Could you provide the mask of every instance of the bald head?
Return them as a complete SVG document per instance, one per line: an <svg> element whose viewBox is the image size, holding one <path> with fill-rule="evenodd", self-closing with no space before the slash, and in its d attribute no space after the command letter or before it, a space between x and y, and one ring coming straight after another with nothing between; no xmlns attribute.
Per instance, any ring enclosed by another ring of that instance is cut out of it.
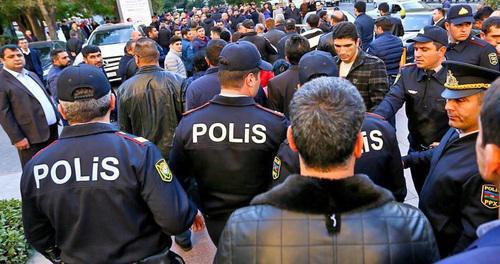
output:
<svg viewBox="0 0 500 264"><path fill-rule="evenodd" d="M341 11L337 10L335 11L334 11L331 17L332 19L332 24L334 25L345 20L344 14Z"/></svg>
<svg viewBox="0 0 500 264"><path fill-rule="evenodd" d="M130 37L132 41L137 41L138 39L142 37L142 36L141 32L140 32L136 30L134 31L132 31L131 36L132 37Z"/></svg>
<svg viewBox="0 0 500 264"><path fill-rule="evenodd" d="M148 38L142 37L137 40L134 50L134 55L136 55L136 63L139 68L145 66L154 65L158 65L159 55L160 55L154 40Z"/></svg>

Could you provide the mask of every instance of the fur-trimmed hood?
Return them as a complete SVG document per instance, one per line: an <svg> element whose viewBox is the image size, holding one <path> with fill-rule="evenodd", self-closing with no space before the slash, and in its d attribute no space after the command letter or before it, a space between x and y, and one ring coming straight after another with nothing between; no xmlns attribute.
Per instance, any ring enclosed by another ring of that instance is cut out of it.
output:
<svg viewBox="0 0 500 264"><path fill-rule="evenodd" d="M394 200L393 195L387 190L374 184L366 175L361 174L357 174L351 177L339 180L330 180L298 175L290 175L286 181L270 190L255 197L251 202L252 205L263 204L267 204L282 209L314 214L329 214L333 212L340 213L358 210L365 210L377 207Z"/></svg>

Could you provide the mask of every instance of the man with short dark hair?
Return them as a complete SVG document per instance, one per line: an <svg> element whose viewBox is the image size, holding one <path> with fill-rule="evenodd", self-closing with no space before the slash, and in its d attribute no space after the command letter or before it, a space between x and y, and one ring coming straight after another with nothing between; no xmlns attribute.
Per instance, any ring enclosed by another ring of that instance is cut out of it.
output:
<svg viewBox="0 0 500 264"><path fill-rule="evenodd" d="M366 15L366 3L362 1L357 1L354 5L354 13L356 17L355 23L361 41L360 46L363 51L367 51L366 50L373 39L374 22L372 18Z"/></svg>
<svg viewBox="0 0 500 264"><path fill-rule="evenodd" d="M257 48L246 40L226 45L220 53L218 75L221 86L221 93L213 98L209 103L185 113L176 130L169 162L174 173L185 183L194 178L199 189L200 205L204 214L209 234L214 244L218 244L219 237L227 219L234 210L248 204L254 196L267 190L272 180L271 175L273 158L285 137L287 122L282 114L265 108L255 103L254 98L259 90L261 70L272 71L272 66L261 59Z"/></svg>
<svg viewBox="0 0 500 264"><path fill-rule="evenodd" d="M83 46L82 51L83 63L91 65L93 65L98 68L102 69L103 72L105 72L103 66L103 60L101 51L99 47L94 45L88 45L84 47Z"/></svg>
<svg viewBox="0 0 500 264"><path fill-rule="evenodd" d="M70 37L67 42L66 45L66 49L72 61L74 61L74 60L76 57L81 51L83 43L84 42L80 40L77 32L72 31L70 32L69 33Z"/></svg>
<svg viewBox="0 0 500 264"><path fill-rule="evenodd" d="M210 39L213 40L220 39L221 31L222 33L222 28L217 26L215 26L210 29Z"/></svg>
<svg viewBox="0 0 500 264"><path fill-rule="evenodd" d="M169 250L172 243L170 236L180 233L192 225L197 215L196 207L187 197L183 189L168 167L167 163L155 146L146 139L118 131L110 124L110 113L116 101L105 75L98 69L89 65L82 64L77 66L71 66L62 71L57 82L60 114L69 122L69 126L64 127L60 138L35 156L26 166L21 179L23 225L26 237L30 244L52 262L77 263L89 260L96 263L124 263L147 262L148 258L168 263L181 257ZM194 225L195 231L202 226ZM198 215L196 224L201 220Z"/></svg>
<svg viewBox="0 0 500 264"><path fill-rule="evenodd" d="M288 39L292 36L295 35L300 35L297 33L296 26L296 21L293 19L287 19L285 23L285 33L286 35L282 37L279 41L277 46L278 52L278 58L280 59L284 59L285 57L285 44Z"/></svg>
<svg viewBox="0 0 500 264"><path fill-rule="evenodd" d="M382 60L366 53L360 47L361 43L355 25L350 22L340 22L333 30L334 41L334 46L337 54L336 59L339 71L339 76L345 78L355 85L363 98L366 107L370 112L376 107L383 98L388 89L388 81L385 66Z"/></svg>
<svg viewBox="0 0 500 264"><path fill-rule="evenodd" d="M414 207L396 202L389 191L376 185L365 174L354 174L355 161L362 155L364 140L360 130L365 114L362 97L353 85L345 79L330 77L320 77L308 82L295 93L290 108L291 125L287 131L287 138L292 150L299 153L300 175L291 175L280 185L252 199L251 205L235 211L228 220L220 239L214 263L361 263L376 260L381 263L429 263L440 259L430 225L425 216ZM273 166L273 176L279 167Z"/></svg>
<svg viewBox="0 0 500 264"><path fill-rule="evenodd" d="M487 19L483 22L481 31L480 35L482 39L490 44L496 48L497 57L498 56L500 56L500 16L492 16Z"/></svg>
<svg viewBox="0 0 500 264"><path fill-rule="evenodd" d="M195 30L197 35L195 39L192 42L195 52L196 52L200 50L204 50L206 47L209 41L209 39L205 34L205 29L201 26L199 26L195 28Z"/></svg>
<svg viewBox="0 0 500 264"><path fill-rule="evenodd" d="M122 82L123 82L128 79L134 75L137 69L137 67L135 64L134 57L135 41L133 40L129 40L126 44L124 48L124 56L120 59L117 72L117 75L120 76Z"/></svg>
<svg viewBox="0 0 500 264"><path fill-rule="evenodd" d="M181 58L182 54L182 39L179 37L175 35L171 37L169 51L165 59L164 69L171 72L178 74L186 79L187 75L186 70L182 60Z"/></svg>
<svg viewBox="0 0 500 264"><path fill-rule="evenodd" d="M182 54L181 58L183 62L187 72L187 76L191 76L193 72L193 59L195 52L194 47L192 43L193 37L193 33L191 30L187 29L183 29L181 30L182 38Z"/></svg>
<svg viewBox="0 0 500 264"><path fill-rule="evenodd" d="M306 21L310 28L310 29L300 35L304 37L309 41L309 45L311 49L312 50L316 49L317 46L320 38L324 33L320 28L318 28L320 19L318 15L314 14L313 14L308 17Z"/></svg>
<svg viewBox="0 0 500 264"><path fill-rule="evenodd" d="M18 39L17 43L25 58L25 68L29 71L33 72L34 73L38 76L40 80L44 81L42 65L38 51L29 48L28 40L21 38L23 39Z"/></svg>
<svg viewBox="0 0 500 264"><path fill-rule="evenodd" d="M24 69L25 63L25 57L19 48L15 45L5 45L0 48L0 60L3 65L0 75L0 118L0 123L12 143L17 148L22 168L38 151L44 148L57 139L58 135L57 124L58 120L57 111L49 95L40 79L34 74Z"/></svg>
<svg viewBox="0 0 500 264"><path fill-rule="evenodd" d="M47 75L47 86L49 91L53 98L57 98L57 85L56 87L58 77L61 71L68 66L71 65L71 60L68 54L65 50L61 49L55 49L50 52L51 62L52 60L52 65Z"/></svg>
<svg viewBox="0 0 500 264"><path fill-rule="evenodd" d="M321 36L317 47L317 50L328 52L334 57L337 55L335 51L334 45L333 42L333 32L331 31ZM339 23L348 20L343 12L339 10L335 10L332 15L331 17L332 28L338 24Z"/></svg>
<svg viewBox="0 0 500 264"><path fill-rule="evenodd" d="M146 30L146 37L151 39L155 41L159 54L159 65L164 65L164 62L166 54L164 51L164 50L160 44L157 42L159 41L158 39L159 33L157 27L153 26L147 26L145 32Z"/></svg>
<svg viewBox="0 0 500 264"><path fill-rule="evenodd" d="M247 19L242 24L245 29L245 33L242 34L239 41L247 41L252 43L258 48L259 52L263 59L271 63L275 60L278 52L276 48L272 45L268 39L262 36L257 35L257 32L255 32L253 20Z"/></svg>
<svg viewBox="0 0 500 264"><path fill-rule="evenodd" d="M395 36L396 36L400 37L404 35L404 28L400 18L391 16L390 9L389 5L385 2L381 2L377 7L379 12L382 17L388 17L391 22L392 26L389 32Z"/></svg>
<svg viewBox="0 0 500 264"><path fill-rule="evenodd" d="M324 32L322 33L327 33L331 31L332 26L330 22L330 17L326 10L323 10L318 13L319 19L320 17L319 24L319 28Z"/></svg>
<svg viewBox="0 0 500 264"><path fill-rule="evenodd" d="M301 35L294 35L287 40L285 46L285 58L291 65L286 71L269 80L268 85L268 101L271 109L278 111L284 114L288 117L289 115L289 104L295 92L298 88L299 80L298 64L303 55L310 51L309 41Z"/></svg>
<svg viewBox="0 0 500 264"><path fill-rule="evenodd" d="M436 26L443 27L441 28L445 29L445 25L444 24L446 20L445 13L446 15L446 11L443 8L439 7L438 7L433 10L432 19L433 25Z"/></svg>
<svg viewBox="0 0 500 264"><path fill-rule="evenodd" d="M187 87L186 96L186 110L190 110L201 106L205 104L211 100L215 96L220 93L220 83L217 75L218 73L219 57L221 50L228 44L222 40L211 40L207 46L205 55L205 59L209 67L203 76L195 80Z"/></svg>

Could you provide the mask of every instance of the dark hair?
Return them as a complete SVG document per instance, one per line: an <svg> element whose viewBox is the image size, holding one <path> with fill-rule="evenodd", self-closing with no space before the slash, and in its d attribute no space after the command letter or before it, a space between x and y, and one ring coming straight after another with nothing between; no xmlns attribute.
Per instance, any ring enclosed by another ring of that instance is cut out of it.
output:
<svg viewBox="0 0 500 264"><path fill-rule="evenodd" d="M387 17L385 16L384 16L377 18L375 21L375 26L377 27L381 27L384 32L387 32L392 31L393 27L394 26L392 21Z"/></svg>
<svg viewBox="0 0 500 264"><path fill-rule="evenodd" d="M484 6L483 8L479 9L476 13L474 17L474 19L479 20L483 20L489 17L494 11L490 6Z"/></svg>
<svg viewBox="0 0 500 264"><path fill-rule="evenodd" d="M222 31L222 28L218 26L215 26L211 28L210 31L215 33L219 35L219 37Z"/></svg>
<svg viewBox="0 0 500 264"><path fill-rule="evenodd" d="M498 78L491 86L486 92L484 97L480 114L480 118L482 131L482 140L483 146L487 144L494 144L500 147L500 106L500 78Z"/></svg>
<svg viewBox="0 0 500 264"><path fill-rule="evenodd" d="M16 40L18 41L15 43L19 44L20 41L27 41L27 39L23 37Z"/></svg>
<svg viewBox="0 0 500 264"><path fill-rule="evenodd" d="M358 34L356 27L352 22L340 22L333 28L332 33L332 38L335 39L340 39L349 38L355 40L353 41L357 41L359 37Z"/></svg>
<svg viewBox="0 0 500 264"><path fill-rule="evenodd" d="M227 42L221 39L217 39L219 40L212 40L208 42L206 49L206 56L208 60L210 65L218 66L219 62L219 57L220 53L222 50L227 44Z"/></svg>
<svg viewBox="0 0 500 264"><path fill-rule="evenodd" d="M195 29L195 31L197 31L201 29L205 29L201 26L197 26Z"/></svg>
<svg viewBox="0 0 500 264"><path fill-rule="evenodd" d="M77 32L71 31L70 34L70 38L73 38L78 37L78 36Z"/></svg>
<svg viewBox="0 0 500 264"><path fill-rule="evenodd" d="M12 44L8 44L3 46L0 48L0 58L4 59L5 54L5 50L8 49L12 51L16 51L16 50L20 52L21 52L20 48L16 45Z"/></svg>
<svg viewBox="0 0 500 264"><path fill-rule="evenodd" d="M136 42L136 45L134 50L134 54L144 60L148 62L158 61L160 55L158 50L156 46L156 42L153 40L145 37L141 37L143 38L139 38Z"/></svg>
<svg viewBox="0 0 500 264"><path fill-rule="evenodd" d="M359 12L361 13L365 13L366 11L366 3L361 1L359 1L354 4L354 8Z"/></svg>
<svg viewBox="0 0 500 264"><path fill-rule="evenodd" d="M325 10L323 10L319 12L318 13L319 18L322 18L327 15L327 11Z"/></svg>
<svg viewBox="0 0 500 264"><path fill-rule="evenodd" d="M182 41L181 37L174 35L170 38L170 44L174 44L176 42Z"/></svg>
<svg viewBox="0 0 500 264"><path fill-rule="evenodd" d="M154 29L157 29L153 26L148 26L145 28L146 34L146 36L149 37L149 34L153 32Z"/></svg>
<svg viewBox="0 0 500 264"><path fill-rule="evenodd" d="M336 166L345 164L353 154L355 143L364 118L365 108L362 97L356 88L348 80L334 77L321 77L312 80L303 85L295 94L290 104L290 118L293 138L298 149L299 155L308 167L324 171Z"/></svg>
<svg viewBox="0 0 500 264"><path fill-rule="evenodd" d="M438 7L433 10L437 10L440 14L441 13L442 16L444 17L446 14L446 10L444 8Z"/></svg>
<svg viewBox="0 0 500 264"><path fill-rule="evenodd" d="M190 30L184 28L184 29L181 30L181 34L183 37L187 35Z"/></svg>
<svg viewBox="0 0 500 264"><path fill-rule="evenodd" d="M274 76L276 76L286 71L290 66L290 65L286 60L282 59L277 59L273 64L273 70Z"/></svg>
<svg viewBox="0 0 500 264"><path fill-rule="evenodd" d="M319 16L315 14L313 14L308 17L306 22L312 27L318 27L319 23Z"/></svg>
<svg viewBox="0 0 500 264"><path fill-rule="evenodd" d="M488 34L492 28L492 27L499 28L500 28L500 16L496 16L494 17L490 17L487 19L482 23L482 27L481 29L484 34Z"/></svg>
<svg viewBox="0 0 500 264"><path fill-rule="evenodd" d="M296 29L296 23L295 19L291 18L285 21L285 30L288 31L295 31Z"/></svg>
<svg viewBox="0 0 500 264"><path fill-rule="evenodd" d="M131 40L127 41L127 42L124 48L124 53L127 54L127 50L129 50L132 46L133 42L134 43L136 42L132 40Z"/></svg>
<svg viewBox="0 0 500 264"><path fill-rule="evenodd" d="M309 42L305 37L298 35L292 35L285 43L285 54L289 62L293 65L297 65L304 54L305 54L310 51L310 46Z"/></svg>
<svg viewBox="0 0 500 264"><path fill-rule="evenodd" d="M176 31L181 32L181 36L182 36L182 32L181 29L177 28L174 28L176 29L172 29L174 30L172 31L175 36L175 32L178 32Z"/></svg>
<svg viewBox="0 0 500 264"><path fill-rule="evenodd" d="M220 34L220 38L227 42L231 42L231 33L227 30L222 30L222 32Z"/></svg>
<svg viewBox="0 0 500 264"><path fill-rule="evenodd" d="M50 53L50 57L52 62L53 62L57 59L59 54L63 52L65 52L67 51L59 48L57 48L53 50Z"/></svg>
<svg viewBox="0 0 500 264"><path fill-rule="evenodd" d="M201 50L197 52L196 52L193 57L193 71L195 72L199 72L206 71L209 67L208 63L206 62L205 55L205 50Z"/></svg>
<svg viewBox="0 0 500 264"><path fill-rule="evenodd" d="M88 45L84 47L83 47L81 51L83 57L86 59L89 54L94 53L101 52L100 48L98 46L94 45Z"/></svg>
<svg viewBox="0 0 500 264"><path fill-rule="evenodd" d="M388 3L384 2L380 3L378 6L378 10L383 12L385 13L389 13L389 7Z"/></svg>

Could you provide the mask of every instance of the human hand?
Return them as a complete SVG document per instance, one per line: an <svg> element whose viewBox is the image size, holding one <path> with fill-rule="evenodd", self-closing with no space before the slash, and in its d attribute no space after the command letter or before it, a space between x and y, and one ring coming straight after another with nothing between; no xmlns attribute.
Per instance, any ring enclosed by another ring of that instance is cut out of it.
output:
<svg viewBox="0 0 500 264"><path fill-rule="evenodd" d="M202 214L198 209L197 215L196 215L193 223L191 227L191 230L195 232L198 232L203 230L205 226L204 219Z"/></svg>
<svg viewBox="0 0 500 264"><path fill-rule="evenodd" d="M23 138L23 139L15 143L15 147L19 150L23 150L31 148L30 147L30 146L29 142L27 138Z"/></svg>

